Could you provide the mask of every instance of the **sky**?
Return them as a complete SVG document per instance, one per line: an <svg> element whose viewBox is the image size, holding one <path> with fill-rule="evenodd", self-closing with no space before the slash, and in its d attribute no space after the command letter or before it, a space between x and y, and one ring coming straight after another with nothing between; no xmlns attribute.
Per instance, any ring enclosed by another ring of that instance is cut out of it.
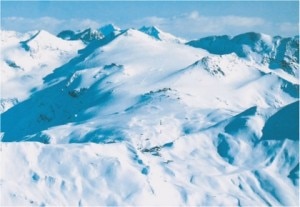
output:
<svg viewBox="0 0 300 207"><path fill-rule="evenodd" d="M195 39L206 36L213 35L235 35L251 31L264 33L272 35L289 36L297 35L299 30L299 5L298 1L6 1L1 0L1 29L12 30L23 32L34 30L43 29L55 34L65 29L80 30L90 27L95 29L105 24L112 23L124 29L129 28L139 28L142 26L157 26L162 30L187 39Z"/></svg>

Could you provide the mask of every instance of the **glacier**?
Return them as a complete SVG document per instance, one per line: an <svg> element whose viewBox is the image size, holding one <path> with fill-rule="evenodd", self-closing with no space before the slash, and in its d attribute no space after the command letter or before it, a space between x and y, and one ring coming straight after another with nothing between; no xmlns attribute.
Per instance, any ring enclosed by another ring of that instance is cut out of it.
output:
<svg viewBox="0 0 300 207"><path fill-rule="evenodd" d="M14 205L25 206L121 206L127 205L146 206L166 205L185 206L272 206L276 205L299 206L299 36L286 38L251 32L234 36L213 36L190 41L176 37L155 27L149 27L122 29L114 25L106 25L96 30L90 28L80 31L65 30L55 35L43 30L22 33L1 30L1 145L1 172L0 181L1 191L0 206Z"/></svg>

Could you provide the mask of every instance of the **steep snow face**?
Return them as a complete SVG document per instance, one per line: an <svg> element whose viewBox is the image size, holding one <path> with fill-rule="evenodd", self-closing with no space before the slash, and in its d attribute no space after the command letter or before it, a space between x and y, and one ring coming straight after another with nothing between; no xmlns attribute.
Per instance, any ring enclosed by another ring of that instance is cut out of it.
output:
<svg viewBox="0 0 300 207"><path fill-rule="evenodd" d="M133 29L118 30L109 26L105 37L84 44L80 41L66 41L46 33L45 37L55 42L50 45L43 37L22 35L6 34L15 37L2 49L8 54L9 48L15 48L14 43L26 54L30 51L41 56L68 48L65 44L78 44L78 48L70 45L70 56L57 56L61 62L60 67L54 67L43 58L49 67L44 75L34 76L36 68L29 68L27 74L42 81L36 83L37 90L32 90L26 100L3 98L3 104L10 108L1 114L1 157L6 157L1 164L1 205L172 205L197 206L220 205L299 205L299 147L298 113L299 109L299 82L295 75L289 73L282 67L275 69L261 61L272 49L275 38L263 35L245 34L232 38L225 36L212 42L219 41L220 48L226 48L222 41L233 41L243 49L245 56L230 52L219 54L161 38L159 40L146 32ZM288 61L297 60L295 44L289 43L285 57L289 56ZM16 77L24 71L16 69L12 63L6 69L17 71L10 77ZM15 86L20 82L10 82L18 90L10 90L12 98L22 90ZM5 77L0 85L5 89L9 79ZM32 86L26 82L22 82L25 89ZM22 65L22 60L14 64Z"/></svg>
<svg viewBox="0 0 300 207"><path fill-rule="evenodd" d="M162 31L156 27L153 26L149 27L143 26L138 30L158 40L167 41L167 42L182 43L186 42L186 40L173 36L173 35Z"/></svg>
<svg viewBox="0 0 300 207"><path fill-rule="evenodd" d="M240 57L245 57L250 58L260 63L268 65L270 69L282 69L289 74L299 78L299 35L292 38L273 37L263 34L251 32L251 33L242 34L234 37L224 36L216 36L208 37L188 42L187 44L198 48L202 48L207 50L212 53L221 55L224 54L236 53Z"/></svg>

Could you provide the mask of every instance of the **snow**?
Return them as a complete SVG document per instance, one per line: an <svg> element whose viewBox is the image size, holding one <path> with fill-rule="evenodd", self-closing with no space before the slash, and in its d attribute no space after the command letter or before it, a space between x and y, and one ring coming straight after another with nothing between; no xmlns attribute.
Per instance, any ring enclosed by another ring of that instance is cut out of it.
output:
<svg viewBox="0 0 300 207"><path fill-rule="evenodd" d="M172 34L161 31L160 29L154 26L148 27L143 26L138 30L158 40L169 42L178 43L184 43L187 41L183 39L173 36Z"/></svg>
<svg viewBox="0 0 300 207"><path fill-rule="evenodd" d="M298 66L272 68L270 64L262 61L272 49L276 41L287 46L283 55L273 61L285 60L297 65L295 38L287 39L291 43L283 43L281 38L274 38L264 34L248 33L233 37L223 36L203 39L201 44L213 47L201 49L196 45L184 44L155 27L123 30L113 25L107 25L97 30L103 37L88 41L81 39L59 38L45 31L37 31L24 34L2 31L1 60L1 167L0 184L1 188L0 205L42 206L143 205L208 206L239 205L243 206L282 205L299 205L299 172L299 130L298 126L299 96ZM214 52L223 42L234 41L235 49L243 48L244 56L237 52Z"/></svg>
<svg viewBox="0 0 300 207"><path fill-rule="evenodd" d="M89 44L91 42L103 39L105 37L104 34L103 34L97 30L89 28L82 31L76 32L70 30L66 30L61 32L56 36L65 40L82 40L85 44Z"/></svg>
<svg viewBox="0 0 300 207"><path fill-rule="evenodd" d="M236 53L240 57L247 58L256 62L259 62L266 65L270 69L277 69L281 68L287 73L292 75L298 79L299 77L299 67L298 69L299 61L299 35L292 38L283 38L279 36L273 37L269 36L269 35L252 32L242 34L234 37L226 36L215 36L203 38L185 43L194 47L201 48L205 49L212 53L221 55L225 54Z"/></svg>
<svg viewBox="0 0 300 207"><path fill-rule="evenodd" d="M1 49L1 74L5 74L1 76L2 86L1 99L15 99L20 102L28 98L32 92L37 91L43 84L43 77L47 74L51 73L54 69L76 56L78 50L84 48L84 43L77 41L67 41L60 39L49 33L43 30L28 33L23 35L8 35L15 33L3 31ZM0 111L5 111L9 107L5 107Z"/></svg>
<svg viewBox="0 0 300 207"><path fill-rule="evenodd" d="M113 24L108 24L106 25L105 25L100 28L99 27L99 31L105 36L108 36L112 34L112 33L115 34L115 35L120 33L121 31L121 29Z"/></svg>

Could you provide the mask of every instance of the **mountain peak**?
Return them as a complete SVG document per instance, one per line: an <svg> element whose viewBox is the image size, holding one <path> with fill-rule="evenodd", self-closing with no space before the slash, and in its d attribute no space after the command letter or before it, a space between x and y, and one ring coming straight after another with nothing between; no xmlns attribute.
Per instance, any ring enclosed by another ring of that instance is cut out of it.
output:
<svg viewBox="0 0 300 207"><path fill-rule="evenodd" d="M39 30L37 31L36 32L29 40L26 41L30 41L37 38L47 37L51 37L55 36L50 33L44 30Z"/></svg>
<svg viewBox="0 0 300 207"><path fill-rule="evenodd" d="M39 30L34 33L33 34L30 38L26 40L21 42L23 44L28 44L32 42L41 42L41 43L45 41L46 40L50 41L56 39L56 37L50 33L44 30Z"/></svg>
<svg viewBox="0 0 300 207"><path fill-rule="evenodd" d="M152 26L146 27L148 26L143 26L138 30L158 40L170 42L182 43L186 41L182 39L174 36L173 35L166 32L164 32L157 27L156 26Z"/></svg>
<svg viewBox="0 0 300 207"><path fill-rule="evenodd" d="M104 38L104 35L100 32L97 30L90 28L88 28L86 29L77 33L71 30L66 30L61 32L56 36L66 40L81 40L85 43L88 43L95 40L99 40Z"/></svg>
<svg viewBox="0 0 300 207"><path fill-rule="evenodd" d="M272 37L268 35L262 33L252 32L246 32L248 33L241 34L236 36L232 38L232 41L236 42L236 43L252 45L257 43L258 42L263 42L264 44L271 45L272 43Z"/></svg>
<svg viewBox="0 0 300 207"><path fill-rule="evenodd" d="M73 49L73 45L75 48L80 48L82 44L82 43L78 41L74 41L71 43L52 34L44 30L39 30L28 38L27 40L19 42L22 48L33 53L38 53L42 54L42 52L54 50L53 51L61 50L62 51L69 51Z"/></svg>
<svg viewBox="0 0 300 207"><path fill-rule="evenodd" d="M145 31L150 32L159 32L157 33L162 32L158 27L154 26L144 26L139 29L141 31L144 31L147 32Z"/></svg>
<svg viewBox="0 0 300 207"><path fill-rule="evenodd" d="M162 31L156 27L155 26L151 26L147 27L148 26L144 26L142 27L138 30L149 35L159 40L161 40L160 35L158 34L162 33Z"/></svg>
<svg viewBox="0 0 300 207"><path fill-rule="evenodd" d="M113 33L114 33L118 32L117 33L121 31L121 29L113 24L109 24L105 25L100 28L99 29L100 32L105 36L109 35Z"/></svg>

